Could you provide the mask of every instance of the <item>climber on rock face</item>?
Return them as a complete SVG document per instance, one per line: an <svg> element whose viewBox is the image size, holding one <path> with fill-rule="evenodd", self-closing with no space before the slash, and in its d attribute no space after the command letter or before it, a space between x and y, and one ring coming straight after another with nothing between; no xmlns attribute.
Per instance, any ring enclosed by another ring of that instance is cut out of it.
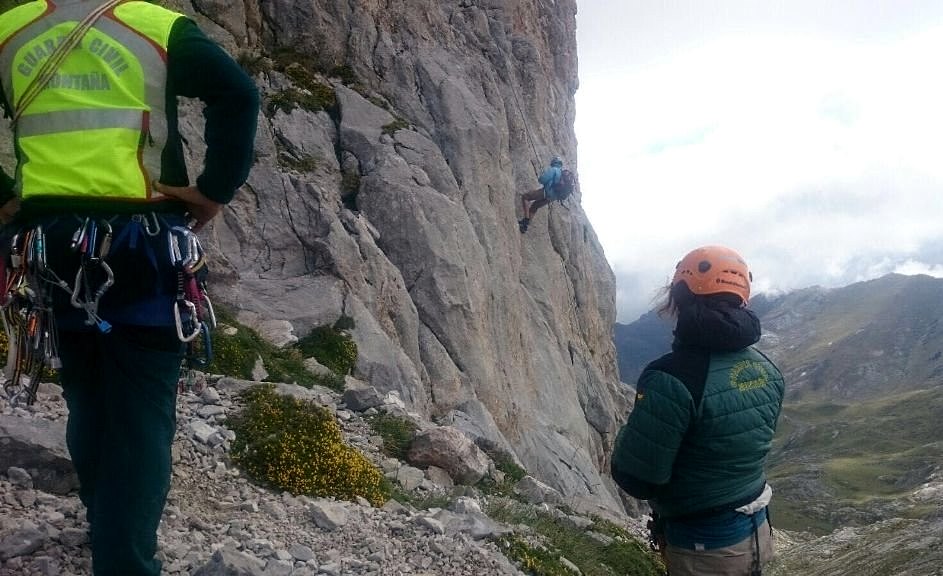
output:
<svg viewBox="0 0 943 576"><path fill-rule="evenodd" d="M534 214L538 209L556 200L562 201L569 196L573 188L573 179L569 171L564 169L562 159L558 156L554 156L551 160L549 167L544 170L538 178L541 187L523 194L521 198L522 218L518 221L520 232L525 233Z"/></svg>
<svg viewBox="0 0 943 576"><path fill-rule="evenodd" d="M735 251L719 246L707 246L692 251L679 262L659 312L676 318L672 352L650 363L638 379L635 406L616 439L611 462L612 476L619 486L635 498L648 500L653 510L651 543L661 551L671 576L721 575L758 576L773 554L772 532L766 512L772 493L763 470L783 402L784 380L778 368L753 345L761 339L760 319L747 307L752 277L743 259Z"/></svg>

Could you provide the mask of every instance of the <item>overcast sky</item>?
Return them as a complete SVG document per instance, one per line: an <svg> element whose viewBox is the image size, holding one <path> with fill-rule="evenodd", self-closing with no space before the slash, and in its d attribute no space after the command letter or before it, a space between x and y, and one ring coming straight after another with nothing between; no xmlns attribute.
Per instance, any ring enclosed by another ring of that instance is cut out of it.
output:
<svg viewBox="0 0 943 576"><path fill-rule="evenodd" d="M754 273L754 292L778 292L814 285L836 287L894 272L943 275L943 0L578 0L577 28L580 74L577 107L578 166L583 203L617 277L619 322L630 322L649 309L657 290L669 280L675 264L688 250L704 244L726 244L742 253Z"/></svg>

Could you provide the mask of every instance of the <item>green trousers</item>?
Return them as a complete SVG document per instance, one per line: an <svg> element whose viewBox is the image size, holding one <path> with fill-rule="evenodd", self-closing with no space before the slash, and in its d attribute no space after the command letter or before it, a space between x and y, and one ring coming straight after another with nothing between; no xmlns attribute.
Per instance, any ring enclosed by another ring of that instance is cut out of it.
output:
<svg viewBox="0 0 943 576"><path fill-rule="evenodd" d="M68 408L67 443L80 483L80 498L86 507L91 536L93 572L95 576L158 576L162 565L155 557L157 546L157 530L170 485L172 463L171 449L176 423L176 394L183 349L174 328L126 326L117 325L109 333L60 331L59 341L62 364L60 379Z"/></svg>

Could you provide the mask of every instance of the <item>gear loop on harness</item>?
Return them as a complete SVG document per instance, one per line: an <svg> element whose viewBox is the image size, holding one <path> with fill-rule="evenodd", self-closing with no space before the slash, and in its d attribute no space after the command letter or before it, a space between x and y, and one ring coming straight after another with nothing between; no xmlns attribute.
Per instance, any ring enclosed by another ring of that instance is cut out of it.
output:
<svg viewBox="0 0 943 576"><path fill-rule="evenodd" d="M50 291L45 289L45 285L60 285L68 288L47 265L46 254L45 233L41 225L18 231L11 238L9 248L9 267L5 254L2 267L4 292L0 312L8 339L8 363L4 374L6 378L3 388L11 404L15 406L21 403L29 405L35 401L41 377L44 367L57 368L61 366L58 356L58 338Z"/></svg>
<svg viewBox="0 0 943 576"><path fill-rule="evenodd" d="M169 263L177 273L176 293L169 316L181 341L187 345L186 368L208 365L212 360L211 330L216 327L215 311L206 291L206 256L198 237L187 227L170 225L156 213L128 215L116 237L112 223L122 216L107 218L90 215L74 215L74 232L63 235L61 229L51 236L55 243L64 242L65 253L73 252L77 268L72 283L64 281L47 262L47 230L66 222L56 219L40 224L26 225L6 237L3 256L0 260L0 316L10 342L3 391L12 404L33 404L44 368L61 368L58 353L58 333L53 305L55 291L60 290L66 295L61 304L85 311L85 325L96 327L103 334L112 331L112 325L98 314L103 296L115 285L115 273L109 261L113 250L133 250L141 248L156 270L167 270L162 261L159 267L152 241L137 242L141 239L167 234Z"/></svg>

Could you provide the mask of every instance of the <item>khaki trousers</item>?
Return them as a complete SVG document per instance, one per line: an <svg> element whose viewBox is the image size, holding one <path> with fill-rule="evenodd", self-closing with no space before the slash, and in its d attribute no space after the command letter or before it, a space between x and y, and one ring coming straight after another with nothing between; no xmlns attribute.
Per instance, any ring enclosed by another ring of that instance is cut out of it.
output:
<svg viewBox="0 0 943 576"><path fill-rule="evenodd" d="M729 547L700 551L686 549L668 545L664 555L670 576L751 576L756 552L756 544L752 533L749 537ZM764 521L758 528L757 535L759 542L760 564L761 568L772 559L774 554L772 537L768 521Z"/></svg>

